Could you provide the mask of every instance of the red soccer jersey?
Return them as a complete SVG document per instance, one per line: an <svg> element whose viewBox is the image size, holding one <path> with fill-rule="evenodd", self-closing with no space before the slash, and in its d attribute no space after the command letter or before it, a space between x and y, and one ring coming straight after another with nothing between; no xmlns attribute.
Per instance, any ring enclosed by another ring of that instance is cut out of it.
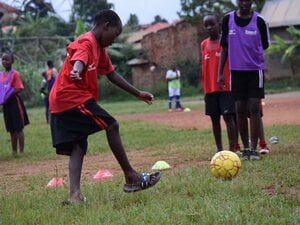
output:
<svg viewBox="0 0 300 225"><path fill-rule="evenodd" d="M16 89L22 89L24 88L22 80L20 75L18 71L14 70L12 76L11 74L11 79L10 83L12 87L13 86ZM4 83L6 82L7 77L10 72L5 71L7 72L2 72L3 74L1 82Z"/></svg>
<svg viewBox="0 0 300 225"><path fill-rule="evenodd" d="M53 68L49 68L46 72L47 81L49 81L53 78L52 77L56 75L56 71L55 73L56 70Z"/></svg>
<svg viewBox="0 0 300 225"><path fill-rule="evenodd" d="M99 74L105 75L110 73L115 70L105 49L101 47L94 36L91 32L87 32L68 45L67 50L67 57L61 69L51 90L49 100L51 113L59 113L75 107L92 98L98 101L98 80L97 75ZM84 62L85 68L81 75L82 80L74 81L70 79L70 73L73 68L73 64L78 60Z"/></svg>
<svg viewBox="0 0 300 225"><path fill-rule="evenodd" d="M226 63L223 70L225 86L223 89L220 89L217 84L218 72L218 66L221 52L221 48L219 40L213 41L212 41L208 38L204 40L203 40L201 44L202 62L202 74L201 79L204 93L206 94L214 92L226 91L230 91L230 74L229 70L228 61Z"/></svg>

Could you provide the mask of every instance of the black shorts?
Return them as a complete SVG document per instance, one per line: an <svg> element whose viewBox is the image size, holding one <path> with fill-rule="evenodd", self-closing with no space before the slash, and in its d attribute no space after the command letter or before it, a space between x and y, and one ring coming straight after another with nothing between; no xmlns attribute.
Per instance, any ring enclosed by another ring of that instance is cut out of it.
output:
<svg viewBox="0 0 300 225"><path fill-rule="evenodd" d="M18 94L15 94L7 100L3 106L3 113L4 117L5 125L7 132L19 132L23 130L24 126L28 125L29 121L27 113L23 102L21 98Z"/></svg>
<svg viewBox="0 0 300 225"><path fill-rule="evenodd" d="M238 71L232 70L231 73L231 90L234 100L246 100L250 98L257 98L261 99L264 98L264 72L263 70L251 71Z"/></svg>
<svg viewBox="0 0 300 225"><path fill-rule="evenodd" d="M72 150L75 144L79 144L79 145L86 155L88 143L87 139L89 135L94 133L105 129L117 121L107 112L99 106L95 100L89 100L79 106L63 112L59 113L51 113L51 131L53 147L56 147L56 154L67 155L71 155Z"/></svg>
<svg viewBox="0 0 300 225"><path fill-rule="evenodd" d="M234 102L231 96L231 93L229 92L216 92L212 93L206 94L204 98L205 102L205 114L208 115L216 115L233 114L235 113L235 109Z"/></svg>

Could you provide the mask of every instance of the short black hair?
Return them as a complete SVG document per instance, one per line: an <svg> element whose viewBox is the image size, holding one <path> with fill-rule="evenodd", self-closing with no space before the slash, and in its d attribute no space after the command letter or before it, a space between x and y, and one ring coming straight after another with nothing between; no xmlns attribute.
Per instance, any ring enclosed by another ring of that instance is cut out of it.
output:
<svg viewBox="0 0 300 225"><path fill-rule="evenodd" d="M47 62L47 66L50 67L54 67L54 64L52 60L48 60Z"/></svg>
<svg viewBox="0 0 300 225"><path fill-rule="evenodd" d="M122 24L121 20L117 13L112 10L108 9L104 9L97 12L94 18L94 24L97 25L103 23L109 22L111 26L117 26L121 24Z"/></svg>
<svg viewBox="0 0 300 225"><path fill-rule="evenodd" d="M220 19L219 15L215 14L210 13L212 14L207 14L203 16L203 19L208 16L214 17L216 19L217 23L220 23Z"/></svg>
<svg viewBox="0 0 300 225"><path fill-rule="evenodd" d="M11 52L3 52L2 56L5 54L9 56L10 56L10 57L13 63L15 59L15 58L13 53Z"/></svg>

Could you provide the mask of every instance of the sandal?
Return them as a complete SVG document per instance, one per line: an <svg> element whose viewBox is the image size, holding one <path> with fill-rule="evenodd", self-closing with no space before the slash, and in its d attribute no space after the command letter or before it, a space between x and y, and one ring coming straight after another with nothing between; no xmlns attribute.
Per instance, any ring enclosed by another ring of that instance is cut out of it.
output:
<svg viewBox="0 0 300 225"><path fill-rule="evenodd" d="M161 174L160 172L157 172L153 173L142 173L140 176L140 182L137 184L124 184L123 191L127 193L130 193L139 191L147 189L154 186L160 179L161 178ZM152 178L154 177L155 179Z"/></svg>

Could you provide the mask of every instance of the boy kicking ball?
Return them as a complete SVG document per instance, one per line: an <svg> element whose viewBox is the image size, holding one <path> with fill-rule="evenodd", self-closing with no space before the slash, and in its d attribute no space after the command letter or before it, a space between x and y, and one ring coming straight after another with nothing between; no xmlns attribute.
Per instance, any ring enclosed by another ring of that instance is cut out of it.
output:
<svg viewBox="0 0 300 225"><path fill-rule="evenodd" d="M120 137L118 122L107 112L102 107L97 104L98 96L98 85L97 74L105 74L111 82L134 96L150 105L154 99L153 95L147 92L141 91L130 84L121 76L115 71L110 59L106 52L105 48L112 44L122 31L122 24L120 18L114 11L105 9L100 11L96 14L94 27L88 32L79 37L67 46L67 57L58 75L50 94L51 128L51 132L53 145L56 149L56 154L69 155L69 170L70 190L69 197L66 203L81 203L85 201L85 197L81 193L80 184L83 160L86 153L88 144L87 139L89 135L105 129L108 142L111 149L122 169L125 177L125 184L123 188L124 192L133 192L143 190L154 186L159 180L161 176L159 172L153 173L138 173L131 165L128 159Z"/></svg>

